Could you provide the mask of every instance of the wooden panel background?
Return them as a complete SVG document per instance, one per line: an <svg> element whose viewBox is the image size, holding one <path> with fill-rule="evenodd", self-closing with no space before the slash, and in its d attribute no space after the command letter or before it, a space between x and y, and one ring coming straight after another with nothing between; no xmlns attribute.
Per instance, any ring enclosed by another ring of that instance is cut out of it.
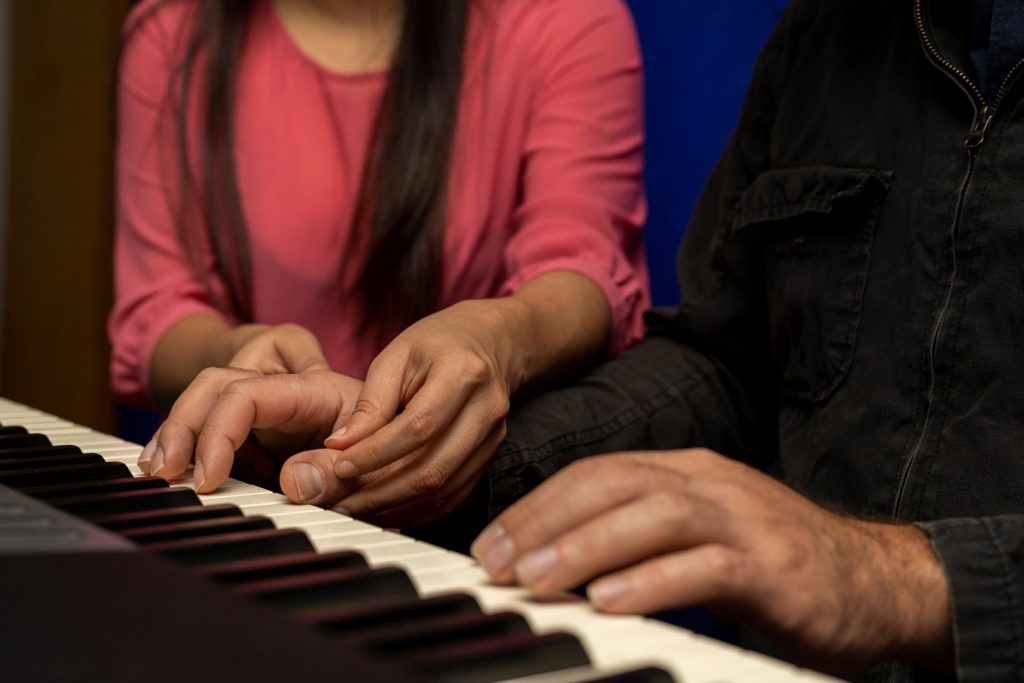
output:
<svg viewBox="0 0 1024 683"><path fill-rule="evenodd" d="M112 432L114 411L108 384L108 349L104 328L111 298L113 84L120 29L129 0L14 0L11 13L7 183L6 248L1 394L107 432Z"/></svg>

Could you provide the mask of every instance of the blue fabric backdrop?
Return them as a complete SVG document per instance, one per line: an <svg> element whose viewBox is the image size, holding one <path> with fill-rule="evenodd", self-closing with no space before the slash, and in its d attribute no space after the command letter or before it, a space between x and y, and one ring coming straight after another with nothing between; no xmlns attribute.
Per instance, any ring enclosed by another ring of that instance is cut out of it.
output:
<svg viewBox="0 0 1024 683"><path fill-rule="evenodd" d="M730 136L740 110L755 59L789 0L628 0L637 24L644 56L647 81L646 99L648 132L646 182L651 211L646 236L655 305L678 304L679 293L675 270L675 253L701 187Z"/></svg>

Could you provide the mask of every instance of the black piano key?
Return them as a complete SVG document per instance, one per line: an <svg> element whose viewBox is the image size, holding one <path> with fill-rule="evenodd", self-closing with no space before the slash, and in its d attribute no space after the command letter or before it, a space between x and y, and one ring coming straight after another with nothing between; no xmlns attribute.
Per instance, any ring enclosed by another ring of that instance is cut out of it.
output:
<svg viewBox="0 0 1024 683"><path fill-rule="evenodd" d="M117 462L104 462L98 463L49 467L40 467L9 470L0 470L0 482L12 488L22 488L30 486L42 486L76 482L109 480L130 477L131 473L125 464Z"/></svg>
<svg viewBox="0 0 1024 683"><path fill-rule="evenodd" d="M275 528L272 521L265 517L247 517L243 516L189 521L133 528L120 531L121 535L139 545L144 545L180 539L205 537L245 531L251 531Z"/></svg>
<svg viewBox="0 0 1024 683"><path fill-rule="evenodd" d="M129 491L169 488L167 481L158 477L130 477L106 481L91 481L68 483L56 485L27 487L21 490L27 495L45 500L76 495L97 495L112 494Z"/></svg>
<svg viewBox="0 0 1024 683"><path fill-rule="evenodd" d="M183 522L236 517L240 517L244 514L237 506L225 504L207 506L197 505L177 508L149 510L101 516L92 518L92 523L112 531L119 531L140 527Z"/></svg>
<svg viewBox="0 0 1024 683"><path fill-rule="evenodd" d="M645 668L597 678L588 679L580 683L675 683L673 677L666 671L662 669L654 667L645 667Z"/></svg>
<svg viewBox="0 0 1024 683"><path fill-rule="evenodd" d="M13 425L9 426L0 426L0 437L6 436L27 434L28 432L26 428L22 426Z"/></svg>
<svg viewBox="0 0 1024 683"><path fill-rule="evenodd" d="M377 569L362 569L358 568L322 571L296 576L261 580L237 584L232 588L237 592L289 610L299 610L313 606L352 603L387 596L417 597L417 591L405 572L398 568L386 567Z"/></svg>
<svg viewBox="0 0 1024 683"><path fill-rule="evenodd" d="M481 609L475 598L467 594L453 593L422 599L387 598L355 604L325 607L317 607L297 613L294 617L302 622L316 627L332 635L343 636L367 632L371 629L386 628L446 617L467 614L482 614Z"/></svg>
<svg viewBox="0 0 1024 683"><path fill-rule="evenodd" d="M551 633L538 636L520 634L475 640L471 642L439 647L433 651L408 658L426 679L438 683L485 683L590 665L590 661L578 639L567 633Z"/></svg>
<svg viewBox="0 0 1024 683"><path fill-rule="evenodd" d="M6 459L0 453L0 471L6 471L22 469L33 467L57 467L81 464L98 464L106 461L100 455L93 453L78 453L76 454L48 455L39 457Z"/></svg>
<svg viewBox="0 0 1024 683"><path fill-rule="evenodd" d="M6 449L0 452L0 460L14 459L19 458L37 458L51 456L57 456L77 454L82 453L81 447L75 445L65 444L66 445L53 446L31 447Z"/></svg>
<svg viewBox="0 0 1024 683"><path fill-rule="evenodd" d="M100 495L80 495L48 499L47 503L64 511L87 519L104 516L142 511L182 507L201 504L198 497L192 489L185 487L172 487L160 489L148 489Z"/></svg>
<svg viewBox="0 0 1024 683"><path fill-rule="evenodd" d="M3 450L33 447L44 447L53 445L44 434L30 433L28 434L20 434L0 436L0 455Z"/></svg>
<svg viewBox="0 0 1024 683"><path fill-rule="evenodd" d="M302 531L295 529L278 529L220 535L216 537L193 539L185 539L153 544L147 548L177 562L192 565L207 565L259 557L313 551L313 546Z"/></svg>
<svg viewBox="0 0 1024 683"><path fill-rule="evenodd" d="M531 633L528 622L521 615L510 612L499 612L488 614L469 614L452 616L411 624L391 625L383 629L365 630L357 635L357 639L361 646L381 656L400 656L413 655L419 652L428 652L450 644L470 643L474 640Z"/></svg>
<svg viewBox="0 0 1024 683"><path fill-rule="evenodd" d="M229 585L260 580L333 569L367 568L368 564L361 554L351 551L338 551L324 554L312 553L262 558L213 565L199 569L204 576Z"/></svg>

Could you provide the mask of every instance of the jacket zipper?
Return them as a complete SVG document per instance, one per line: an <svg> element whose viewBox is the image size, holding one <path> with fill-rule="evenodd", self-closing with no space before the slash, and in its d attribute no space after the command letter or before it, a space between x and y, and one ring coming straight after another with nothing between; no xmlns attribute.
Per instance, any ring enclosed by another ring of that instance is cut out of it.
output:
<svg viewBox="0 0 1024 683"><path fill-rule="evenodd" d="M966 198L975 168L978 151L984 142L992 121L1006 95L1024 65L1024 58L1018 61L1004 79L991 106L988 105L983 94L976 84L959 68L943 56L934 43L925 26L921 0L915 0L915 19L920 38L931 61L950 77L971 100L975 112L970 131L962 143L968 155L968 166L958 191L956 207L948 236L952 245L952 270L943 303L936 316L929 336L928 357L929 384L926 400L926 412L919 436L903 465L898 482L892 512L894 519L899 517L903 500L913 467L927 436L932 415L936 377L935 364L938 341L951 304L958 269L956 243Z"/></svg>

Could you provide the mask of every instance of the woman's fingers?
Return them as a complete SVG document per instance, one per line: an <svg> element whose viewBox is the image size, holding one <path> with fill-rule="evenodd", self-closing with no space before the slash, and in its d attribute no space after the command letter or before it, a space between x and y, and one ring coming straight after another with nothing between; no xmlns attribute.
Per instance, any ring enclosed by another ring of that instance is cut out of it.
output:
<svg viewBox="0 0 1024 683"><path fill-rule="evenodd" d="M338 445L365 434L362 439L347 449L336 470L337 477L348 478L379 469L425 446L447 430L456 418L471 412L478 419L487 421L486 411L473 410L473 395L479 388L449 367L440 365L432 368L422 386L412 396L400 414L386 421L385 417L389 411L396 410L401 397L399 385L387 386L379 374L368 378L356 407L356 411L348 423L344 441L338 441L330 438L324 443L331 448L343 448ZM492 426L482 421L478 426L463 431L477 431ZM428 489L432 480L423 482ZM376 430L366 434L371 427Z"/></svg>
<svg viewBox="0 0 1024 683"><path fill-rule="evenodd" d="M183 474L191 462L198 438L209 414L225 386L235 381L255 376L256 372L234 369L209 369L202 371L177 400L159 431L148 462L148 474L172 479Z"/></svg>
<svg viewBox="0 0 1024 683"><path fill-rule="evenodd" d="M301 373L331 369L323 353L322 347L313 333L306 329L296 325L283 325L278 328L286 328L286 331L275 338L276 349L288 372L295 373Z"/></svg>
<svg viewBox="0 0 1024 683"><path fill-rule="evenodd" d="M274 429L288 432L313 433L331 428L358 388L358 383L346 377L328 372L312 372L299 375L271 375L233 382L225 386L214 405L210 408L196 446L196 471L194 476L201 492L213 491L229 475L234 453L242 446L252 429Z"/></svg>
<svg viewBox="0 0 1024 683"><path fill-rule="evenodd" d="M194 456L196 464L194 476L198 491L205 493L214 490L229 475L235 454L254 430L274 430L268 437L273 441L307 444L311 435L319 440L348 415L361 387L360 381L330 372L315 371L302 374L261 376L254 372L234 369L210 369L202 372L177 401L149 451L143 454L150 472L169 478L182 474Z"/></svg>
<svg viewBox="0 0 1024 683"><path fill-rule="evenodd" d="M405 353L389 353L387 349L373 361L369 369L365 382L356 403L352 414L345 426L327 438L324 445L329 449L344 450L375 433L390 422L398 411L407 389L405 380L407 357ZM343 477L353 477L359 475L358 471L339 474Z"/></svg>
<svg viewBox="0 0 1024 683"><path fill-rule="evenodd" d="M264 373L299 373L330 369L319 342L313 333L303 327L292 324L284 324L269 327L247 340L231 358L229 365L233 367L257 370Z"/></svg>
<svg viewBox="0 0 1024 683"><path fill-rule="evenodd" d="M448 495L462 488L470 480L475 480L504 435L504 423L495 424L483 413L471 408L458 415L440 437L410 459L402 468L370 485L360 488L339 503L346 513L358 517L371 517L376 521L383 519L382 513L386 513L389 521L398 525L421 524L449 513L455 503L448 499ZM401 508L420 500L424 505L412 509L423 513L431 519L401 514Z"/></svg>
<svg viewBox="0 0 1024 683"><path fill-rule="evenodd" d="M357 486L356 480L350 479L340 479L334 475L335 461L340 453L330 449L317 449L296 454L287 460L281 469L280 478L281 489L292 502L328 507L350 494Z"/></svg>

